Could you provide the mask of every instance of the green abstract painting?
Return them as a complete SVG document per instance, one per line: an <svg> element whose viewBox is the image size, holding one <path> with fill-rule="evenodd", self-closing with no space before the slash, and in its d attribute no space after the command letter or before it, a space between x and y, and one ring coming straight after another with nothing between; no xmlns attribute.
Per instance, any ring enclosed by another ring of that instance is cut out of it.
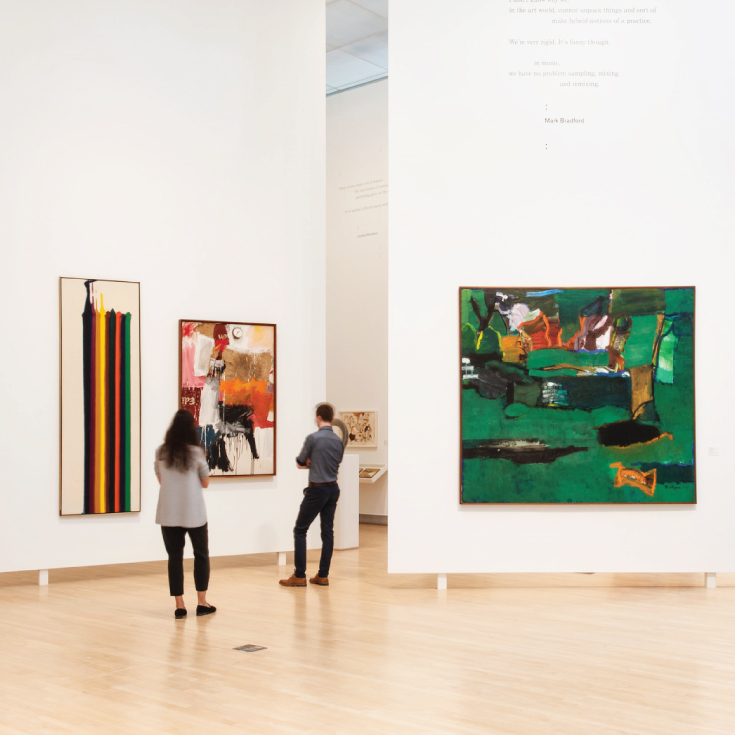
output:
<svg viewBox="0 0 735 735"><path fill-rule="evenodd" d="M461 393L461 503L598 504L695 503L694 338L694 287L668 288L460 288Z"/></svg>

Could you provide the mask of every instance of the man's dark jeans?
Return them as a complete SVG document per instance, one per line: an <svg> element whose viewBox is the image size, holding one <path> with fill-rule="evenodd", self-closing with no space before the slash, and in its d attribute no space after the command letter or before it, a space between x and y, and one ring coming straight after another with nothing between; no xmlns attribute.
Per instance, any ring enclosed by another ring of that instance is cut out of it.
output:
<svg viewBox="0 0 735 735"><path fill-rule="evenodd" d="M326 485L316 485L305 488L304 495L294 529L295 555L295 577L304 579L306 575L306 537L308 529L317 516L320 515L322 547L318 577L328 577L334 544L334 533L333 529L335 512L340 492L337 482Z"/></svg>

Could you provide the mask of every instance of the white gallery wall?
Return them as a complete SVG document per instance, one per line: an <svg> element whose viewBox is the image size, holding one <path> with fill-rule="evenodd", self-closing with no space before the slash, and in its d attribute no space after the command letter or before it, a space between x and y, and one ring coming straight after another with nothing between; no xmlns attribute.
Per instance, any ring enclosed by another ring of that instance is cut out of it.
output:
<svg viewBox="0 0 735 735"><path fill-rule="evenodd" d="M388 464L388 120L388 81L384 80L327 97L327 396L338 410L378 410L378 448L347 449L348 453L359 453L361 464ZM389 471L373 484L360 484L360 514L373 516L387 516Z"/></svg>
<svg viewBox="0 0 735 735"><path fill-rule="evenodd" d="M682 0L633 6L614 0L605 6L570 0L566 3L408 0L391 6L389 334L389 402L391 445L389 568L391 572L735 571L735 491L730 464L735 403L730 385L735 349L726 324L732 311L734 163L731 127L735 62L729 36L735 16L732 3L715 3L715 16ZM459 287L625 286L696 286L697 506L459 506Z"/></svg>
<svg viewBox="0 0 735 735"><path fill-rule="evenodd" d="M206 493L213 556L292 549L291 531L305 479L293 462L306 433L313 430L313 406L325 397L325 216L324 3L320 0L38 0L3 0L0 38L0 235L4 281L0 299L7 322L2 348L0 444L2 448L0 571L128 562L166 558L154 519L158 486L152 470L154 453L177 406L179 318L277 323L277 476L269 479L214 479ZM65 518L58 517L59 467L59 276L140 281L142 348L142 512L138 514Z"/></svg>

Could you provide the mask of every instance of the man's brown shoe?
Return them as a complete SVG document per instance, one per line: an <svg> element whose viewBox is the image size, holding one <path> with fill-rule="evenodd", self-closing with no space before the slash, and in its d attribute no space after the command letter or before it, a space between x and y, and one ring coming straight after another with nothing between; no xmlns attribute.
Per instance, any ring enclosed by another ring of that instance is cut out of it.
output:
<svg viewBox="0 0 735 735"><path fill-rule="evenodd" d="M283 579L279 581L280 585L288 587L306 587L306 578L299 578L293 575L287 579Z"/></svg>
<svg viewBox="0 0 735 735"><path fill-rule="evenodd" d="M317 575L311 578L310 578L309 582L316 585L327 586L329 585L329 577L321 577Z"/></svg>

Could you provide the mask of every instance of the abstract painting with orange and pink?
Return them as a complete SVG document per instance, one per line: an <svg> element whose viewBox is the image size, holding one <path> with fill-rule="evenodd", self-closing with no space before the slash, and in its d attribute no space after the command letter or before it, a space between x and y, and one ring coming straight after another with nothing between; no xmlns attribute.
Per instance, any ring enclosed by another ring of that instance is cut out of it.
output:
<svg viewBox="0 0 735 735"><path fill-rule="evenodd" d="M211 474L229 476L275 475L275 418L276 406L275 381L276 325L224 322L180 320L180 407L192 413L197 424L201 442L207 456Z"/></svg>

